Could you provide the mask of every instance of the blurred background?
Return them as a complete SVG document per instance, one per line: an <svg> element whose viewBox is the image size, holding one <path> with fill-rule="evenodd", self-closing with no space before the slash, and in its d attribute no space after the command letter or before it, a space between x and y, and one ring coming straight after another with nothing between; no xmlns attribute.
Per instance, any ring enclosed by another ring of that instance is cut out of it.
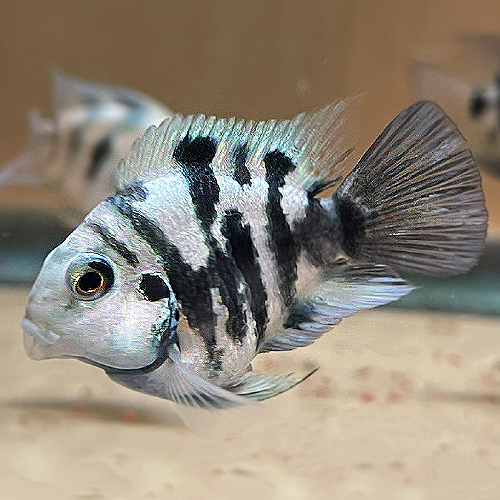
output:
<svg viewBox="0 0 500 500"><path fill-rule="evenodd" d="M0 191L0 308L0 497L5 498L174 498L281 498L398 499L497 499L500 491L500 427L498 423L500 330L500 245L500 177L482 170L490 221L488 248L478 270L456 281L418 281L425 288L398 305L418 312L391 309L359 315L343 323L311 347L296 353L266 356L260 368L300 372L311 366L321 366L320 372L293 391L267 403L252 430L230 441L207 441L185 430L169 404L113 386L97 369L72 361L32 362L23 354L19 322L32 278L46 252L63 238L68 228L46 215L62 209L58 196L35 186L8 186ZM364 94L364 105L357 119L356 153L359 157L381 130L403 108L419 98L414 73L414 61L426 61L473 85L489 85L499 67L493 44L469 50L459 41L463 35L500 35L500 5L497 1L305 0L146 0L136 1L0 0L0 165L22 153L28 141L27 109L36 108L49 117L53 110L50 70L55 66L77 77L139 90L177 112L264 119L288 117L352 95Z"/></svg>

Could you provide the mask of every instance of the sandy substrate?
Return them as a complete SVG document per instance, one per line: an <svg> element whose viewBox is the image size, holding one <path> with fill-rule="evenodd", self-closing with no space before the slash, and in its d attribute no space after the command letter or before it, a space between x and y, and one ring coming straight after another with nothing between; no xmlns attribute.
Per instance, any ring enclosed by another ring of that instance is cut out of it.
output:
<svg viewBox="0 0 500 500"><path fill-rule="evenodd" d="M495 319L378 311L358 315L344 322L312 346L293 352L262 355L254 369L277 373L305 373L317 365L321 369L297 388L263 404L253 424L243 433L229 439L210 440L186 430L171 403L135 393L112 383L100 370L72 360L33 362L24 355L18 323L28 290L0 287L2 319L0 327L0 499L195 499L337 499L460 500L500 498L500 373L497 367L500 339L499 322Z"/></svg>

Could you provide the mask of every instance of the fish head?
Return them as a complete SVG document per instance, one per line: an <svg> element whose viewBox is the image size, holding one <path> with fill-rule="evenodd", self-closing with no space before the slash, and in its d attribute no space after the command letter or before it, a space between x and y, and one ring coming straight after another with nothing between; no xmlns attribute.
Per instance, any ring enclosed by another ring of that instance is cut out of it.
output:
<svg viewBox="0 0 500 500"><path fill-rule="evenodd" d="M159 268L146 268L138 262L131 265L106 246L82 224L59 246L48 255L32 288L21 325L24 331L24 346L29 356L34 359L59 358L77 358L110 371L151 369L166 359L166 349L176 337L178 313L176 300L167 278Z"/></svg>

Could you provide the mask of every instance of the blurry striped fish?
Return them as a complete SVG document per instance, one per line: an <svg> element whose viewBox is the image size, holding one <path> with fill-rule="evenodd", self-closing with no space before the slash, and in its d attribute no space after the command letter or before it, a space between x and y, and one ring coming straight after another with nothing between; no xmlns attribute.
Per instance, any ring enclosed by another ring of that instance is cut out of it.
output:
<svg viewBox="0 0 500 500"><path fill-rule="evenodd" d="M26 152L5 165L0 172L0 187L11 184L36 184L55 191L63 196L79 220L100 202L116 190L116 170L120 159L126 155L132 144L149 126L160 123L172 114L170 110L142 93L108 85L90 83L57 70L53 72L54 118L42 118L37 110L32 110L29 114L31 138Z"/></svg>
<svg viewBox="0 0 500 500"><path fill-rule="evenodd" d="M288 120L260 122L200 116L175 116L158 127L151 127L134 145L118 170L119 190L96 207L81 224L46 260L31 292L22 324L25 348L32 359L74 357L104 369L113 380L132 389L194 407L227 409L274 396L296 385L302 378L254 373L250 364L257 354L307 346L347 316L395 300L413 290L411 285L398 275L399 270L441 276L465 272L475 264L483 248L487 218L478 170L463 137L441 109L431 102L419 102L402 111L379 136L346 177L345 170L350 149L343 132L347 103L341 102ZM326 197L324 191L334 189L334 194Z"/></svg>
<svg viewBox="0 0 500 500"><path fill-rule="evenodd" d="M456 123L466 138L480 166L500 176L500 36L488 35L462 35L459 39L462 58L470 63L465 63L471 73L469 78L462 77L425 62L415 62L413 72L416 98L429 99L438 103Z"/></svg>

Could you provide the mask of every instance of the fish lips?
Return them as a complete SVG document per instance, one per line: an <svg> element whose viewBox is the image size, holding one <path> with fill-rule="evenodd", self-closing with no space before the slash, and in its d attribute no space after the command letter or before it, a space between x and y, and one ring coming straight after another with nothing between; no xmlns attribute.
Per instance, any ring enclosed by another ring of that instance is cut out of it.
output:
<svg viewBox="0 0 500 500"><path fill-rule="evenodd" d="M24 332L23 341L25 349L29 357L36 360L45 359L51 356L46 352L46 348L56 343L60 339L59 335L41 325L36 324L27 317L22 319L22 320L20 325Z"/></svg>

